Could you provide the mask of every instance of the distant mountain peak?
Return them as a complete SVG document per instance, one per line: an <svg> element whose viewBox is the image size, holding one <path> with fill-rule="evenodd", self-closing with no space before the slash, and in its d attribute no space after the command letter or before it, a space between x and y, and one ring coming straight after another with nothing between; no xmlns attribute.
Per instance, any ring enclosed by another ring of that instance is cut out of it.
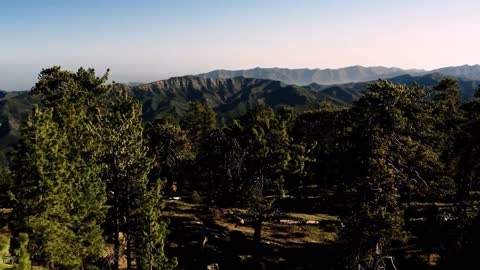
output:
<svg viewBox="0 0 480 270"><path fill-rule="evenodd" d="M307 68L293 69L276 67L272 68L266 68L256 67L252 69L238 70L229 70L221 69L197 75L202 78L227 78L240 77L275 80L281 81L287 84L302 85L308 85L315 83L322 85L332 85L370 81L380 79L387 79L405 75L417 76L434 73L471 80L480 80L480 65L466 65L454 67L447 67L429 71L418 69L403 69L395 67L373 66L367 67L359 65L355 65L334 69L330 68L322 69L311 69Z"/></svg>
<svg viewBox="0 0 480 270"><path fill-rule="evenodd" d="M226 78L241 77L263 79L267 79L281 81L287 84L302 85L308 85L314 83L326 85L338 84L367 81L383 78L389 78L409 73L419 73L415 70L403 70L398 68L378 67L365 67L357 65L336 69L310 69L306 68L300 69L278 68L279 67L269 68L263 68L257 67L252 69L240 70L225 70L223 69L197 75L202 78Z"/></svg>

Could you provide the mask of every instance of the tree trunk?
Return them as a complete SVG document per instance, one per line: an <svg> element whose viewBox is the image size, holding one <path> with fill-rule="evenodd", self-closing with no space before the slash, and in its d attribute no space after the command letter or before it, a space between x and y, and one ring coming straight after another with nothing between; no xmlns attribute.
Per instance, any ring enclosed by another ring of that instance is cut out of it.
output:
<svg viewBox="0 0 480 270"><path fill-rule="evenodd" d="M131 242L128 235L127 236L126 250L127 262L127 270L132 270L132 264L131 247Z"/></svg>
<svg viewBox="0 0 480 270"><path fill-rule="evenodd" d="M120 241L119 216L118 197L115 198L114 223L114 265L113 269L118 270L119 270L120 249ZM115 194L115 196L118 196L118 194Z"/></svg>
<svg viewBox="0 0 480 270"><path fill-rule="evenodd" d="M126 242L126 252L127 266L127 270L132 270L132 256L131 243L132 239L130 239L132 231L132 222L130 214L130 208L134 206L131 205L131 197L130 199L131 189L130 182L127 182L126 189L126 194L127 198L126 199L127 203L126 212L126 225L127 223L126 230L125 238Z"/></svg>
<svg viewBox="0 0 480 270"><path fill-rule="evenodd" d="M262 218L259 218L255 221L254 226L254 242L258 244L262 243L261 242L261 237L263 222Z"/></svg>

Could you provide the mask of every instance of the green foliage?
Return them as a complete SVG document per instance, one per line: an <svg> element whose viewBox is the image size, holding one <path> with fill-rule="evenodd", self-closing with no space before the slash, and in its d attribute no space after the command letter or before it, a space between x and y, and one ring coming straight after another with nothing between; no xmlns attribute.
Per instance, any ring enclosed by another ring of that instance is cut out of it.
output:
<svg viewBox="0 0 480 270"><path fill-rule="evenodd" d="M327 99L337 102L341 102L320 94L306 87L286 85L276 81L243 78L221 79L205 79L189 76L172 78L165 80L130 88L131 94L143 104L144 114L144 120L151 122L166 113L173 115L177 119L182 119L187 111L192 109L190 102L206 104L219 114L219 118L228 123L244 114L250 109L254 109L258 102L274 108L283 104L293 107L298 110L316 106L320 100Z"/></svg>
<svg viewBox="0 0 480 270"><path fill-rule="evenodd" d="M176 259L170 259L165 256L164 247L164 243L167 233L167 228L168 222L160 216L160 208L163 208L162 199L162 193L163 183L161 182L150 184L149 189L142 199L141 207L136 224L132 231L134 235L136 260L137 269L163 269L161 270L175 269L177 265Z"/></svg>
<svg viewBox="0 0 480 270"><path fill-rule="evenodd" d="M255 109L250 111L239 120L233 124L232 132L238 134L238 140L245 153L243 164L242 177L247 184L243 190L244 198L248 206L250 212L256 221L255 234L256 241L260 241L261 223L272 215L275 209L275 204L277 199L281 198L284 194L283 186L285 173L288 168L290 160L289 141L286 123L280 120L271 108L259 104Z"/></svg>
<svg viewBox="0 0 480 270"><path fill-rule="evenodd" d="M155 177L167 178L169 181L173 181L178 175L179 167L183 161L188 160L193 158L193 152L191 143L187 136L187 132L179 127L173 120L166 118L161 118L147 125L146 131L145 131L147 143L149 150L149 154L154 160L155 165L153 173Z"/></svg>
<svg viewBox="0 0 480 270"><path fill-rule="evenodd" d="M19 222L17 230L21 231L25 230L31 234L32 252L34 247L39 245L40 249L35 248L31 255L51 265L63 265L67 267L76 268L85 263L81 258L87 260L91 257L99 257L103 249L103 240L100 226L104 216L105 188L98 176L100 168L84 159L83 155L91 155L95 149L94 145L95 137L88 137L89 130L83 130L87 125L82 118L86 116L83 112L75 110L68 111L69 124L62 127L53 120L53 109L35 110L25 129L22 144L24 154L19 156L18 166L16 170L17 184L15 195L18 205L15 211ZM76 127L78 132L78 137L71 133Z"/></svg>
<svg viewBox="0 0 480 270"><path fill-rule="evenodd" d="M339 105L351 104L360 98L367 89L365 82L344 84L332 86L312 84L307 87L286 85L276 81L243 78L221 79L204 79L187 76L136 86L119 85L119 87L125 89L142 104L144 121L151 122L167 114L173 115L176 120L182 119L189 107L188 102L200 102L209 106L218 113L218 118L221 124L229 123L235 118L239 117L254 107L259 102L274 108L282 104L290 106L297 111L302 111L317 108L322 101L329 101ZM13 145L19 140L19 129L21 124L28 116L31 111L32 104L39 104L40 96L32 96L25 92L0 92L0 149L4 153L10 152ZM430 88L438 84L444 76L437 74L430 74L423 76L415 77L407 75L388 79L393 82L410 85L414 83ZM473 96L480 83L476 81L469 81L458 79L462 100L467 101ZM0 156L2 162L7 163L7 156Z"/></svg>
<svg viewBox="0 0 480 270"><path fill-rule="evenodd" d="M8 236L0 236L0 268L1 270L6 269L13 268L13 266L9 264L5 263L4 258L10 255L9 251L10 243L10 237Z"/></svg>
<svg viewBox="0 0 480 270"><path fill-rule="evenodd" d="M24 233L20 233L18 238L19 246L15 253L17 254L18 258L18 262L16 268L16 270L30 270L32 269L31 265L30 256L28 249L29 239L28 234Z"/></svg>
<svg viewBox="0 0 480 270"><path fill-rule="evenodd" d="M434 182L436 174L441 170L439 155L430 141L429 132L433 125L425 92L420 88L413 86L396 85L382 80L377 83L370 85L369 90L355 105L352 111L352 138L353 144L352 154L355 158L352 175L357 198L353 201L351 206L352 212L344 218L345 228L342 233L342 238L348 243L349 253L347 257L349 269L357 269L358 265L362 265L366 269L375 269L381 257L387 254L388 247L393 239L402 239L404 234L402 209L400 202L403 195L401 191L414 182L417 188Z"/></svg>
<svg viewBox="0 0 480 270"><path fill-rule="evenodd" d="M8 154L12 152L14 146L18 141L20 137L20 130L21 126L31 113L33 104L38 104L40 98L29 95L27 92L0 92L0 124L1 122L0 131L0 161L4 164L8 164L9 161Z"/></svg>
<svg viewBox="0 0 480 270"><path fill-rule="evenodd" d="M192 202L196 204L202 204L203 200L199 193L197 192L199 191L193 191L192 194Z"/></svg>
<svg viewBox="0 0 480 270"><path fill-rule="evenodd" d="M197 185L201 188L205 188L209 190L207 193L209 203L213 201L219 204L228 204L226 205L238 204L243 188L246 183L242 179L243 164L245 155L245 151L240 145L233 130L226 128L219 128L210 132L200 146L199 153L196 160L196 169L198 178L203 185Z"/></svg>
<svg viewBox="0 0 480 270"><path fill-rule="evenodd" d="M34 259L49 267L58 267L79 268L93 262L102 255L104 244L101 227L105 214L105 186L100 177L101 166L95 162L99 150L97 130L91 119L87 105L94 94L89 92L90 88L100 88L106 78L100 80L94 76L93 70L88 71L81 69L76 74L63 71L56 67L42 71L33 92L40 94L43 107L35 107L31 116L22 131L22 141L13 168L15 180L14 194L16 202L14 230L19 233L28 232L30 236L29 250Z"/></svg>
<svg viewBox="0 0 480 270"><path fill-rule="evenodd" d="M162 185L158 180L150 182L148 178L154 162L148 157L143 135L141 105L124 91L115 89L106 83L108 73L100 78L95 76L94 70L79 69L77 73L62 70L58 67L43 70L32 93L40 95L41 107L35 107L22 132L22 140L12 169L15 181L14 192L16 205L13 226L18 242L22 242L22 233L27 232L30 238L28 249L35 263L53 269L77 269L94 267L104 256L104 228L115 233L115 262L119 261L120 250L119 233L126 235L127 248L126 252L128 267L140 263L145 269L162 268L159 261L168 261L164 254L163 243L166 232L166 222L160 219L160 211L162 206L160 193ZM107 205L111 207L106 220ZM107 204L107 194L113 195Z"/></svg>
<svg viewBox="0 0 480 270"><path fill-rule="evenodd" d="M343 156L348 146L346 138L349 125L349 111L343 107L336 106L330 103L323 103L320 108L302 113L295 120L290 132L292 139L292 145L294 153L292 156L296 169L292 172L299 171L287 179L288 189L295 192L297 196L301 196L301 187L320 183L324 186L334 185L344 179ZM295 191L296 187L300 188Z"/></svg>
<svg viewBox="0 0 480 270"><path fill-rule="evenodd" d="M107 75L98 78L92 70L81 69L74 73L56 67L42 71L33 92L39 101L21 131L21 140L11 168L0 169L0 201L15 206L11 221L13 232L11 251L21 258L22 270L33 265L53 269L88 269L98 267L120 268L120 260L124 255L128 269L174 269L178 262L167 257L165 243L169 222L161 216L166 188L175 194L177 185L192 193L192 201L202 202L201 194L207 197L206 205L245 207L254 229L254 240L261 241L262 225L284 207L301 207L310 204L313 192L327 190L325 198L315 199L342 216L343 226L339 235L345 264L350 269L377 269L382 257L390 255L391 249L410 240L431 252L435 249L441 254L445 265L454 265L465 258L462 254L473 254L478 245L478 211L470 194L479 190L480 104L478 97L462 105L460 86L451 79L439 80L434 75L421 78L430 84L440 82L430 90L416 85L399 85L383 80L370 84L361 98L350 107L341 107L339 101L301 87L289 86L276 82L251 79L207 80L189 77L173 79L131 89L107 83ZM408 219L418 201L431 203L431 211L424 213L431 234L418 235ZM443 229L444 222L434 200L451 207L454 218L448 221L450 239L437 241L432 236ZM320 92L328 89L339 98L354 100L360 97L336 88L318 88ZM113 244L113 254L104 254L105 243ZM394 78L408 83L411 78ZM101 262L113 259L113 266ZM217 119L224 121L222 127L217 126ZM143 119L153 120L144 127ZM273 110L279 104L290 104L294 107L280 106ZM311 110L299 113L298 108ZM320 102L323 98L334 102ZM229 121L242 113L240 118Z"/></svg>
<svg viewBox="0 0 480 270"><path fill-rule="evenodd" d="M103 151L101 159L107 168L103 173L103 177L107 184L107 189L112 194L110 204L112 205L108 220L108 224L114 235L114 253L115 268L117 268L121 252L120 247L120 233L126 234L126 248L125 253L129 269L135 264L141 269L163 269L171 262L165 258L163 243L167 232L165 222L159 217L163 206L161 192L164 183L158 179L148 180L154 161L148 155L148 151L143 138L143 134L141 105L123 90L118 90L110 94L106 108L105 117L102 122Z"/></svg>
<svg viewBox="0 0 480 270"><path fill-rule="evenodd" d="M456 207L456 215L455 230L458 232L452 242L448 243L442 251L443 260L441 265L443 269L448 269L456 267L461 268L467 268L471 265L477 264L475 256L480 244L479 226L480 216L475 204L475 199L471 197L472 192L478 190L480 186L480 182L478 180L480 160L479 150L480 148L480 103L477 96L469 102L460 107L456 101L458 92L456 91L454 82L448 81L441 85L439 98L435 101L440 114L440 118L442 122L440 126L442 140L444 144L442 149L444 154L443 156L449 170L446 171L449 177L456 180L456 195L455 199Z"/></svg>
<svg viewBox="0 0 480 270"><path fill-rule="evenodd" d="M4 207L8 206L11 202L10 201L11 194L10 194L13 183L12 182L12 178L11 173L8 167L1 165L0 166L0 207Z"/></svg>
<svg viewBox="0 0 480 270"><path fill-rule="evenodd" d="M198 149L202 143L208 135L208 133L215 129L217 124L216 119L216 114L210 106L201 104L200 102L190 102L187 110L181 122L182 128L186 130L188 135L189 140L193 143L194 149Z"/></svg>

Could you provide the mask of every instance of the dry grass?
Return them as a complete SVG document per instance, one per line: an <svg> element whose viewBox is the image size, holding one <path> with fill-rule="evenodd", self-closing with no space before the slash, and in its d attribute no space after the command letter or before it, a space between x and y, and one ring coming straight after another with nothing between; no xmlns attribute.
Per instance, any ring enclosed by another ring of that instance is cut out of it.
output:
<svg viewBox="0 0 480 270"><path fill-rule="evenodd" d="M13 209L14 208L0 208L0 215L8 215L12 213Z"/></svg>
<svg viewBox="0 0 480 270"><path fill-rule="evenodd" d="M269 222L264 224L262 231L262 238L264 242L285 246L307 244L321 244L333 242L337 239L336 233L327 231L318 225L279 224L275 223ZM224 228L225 232L227 233L235 231L239 231L248 236L253 236L254 231L251 226L239 225L235 223L229 222L224 219L222 220L216 220L216 224Z"/></svg>
<svg viewBox="0 0 480 270"><path fill-rule="evenodd" d="M321 213L312 214L300 213L288 213L287 216L291 218L296 220L311 221L339 221L339 219L337 216L333 216Z"/></svg>
<svg viewBox="0 0 480 270"><path fill-rule="evenodd" d="M162 212L163 216L170 218L178 218L189 219L193 221L200 221L197 212L199 212L199 206L194 204L182 201L168 201L166 206L164 210Z"/></svg>
<svg viewBox="0 0 480 270"><path fill-rule="evenodd" d="M281 224L273 222L265 222L262 231L262 238L265 243L284 246L308 244L324 244L334 242L337 238L336 233L320 224L311 225L301 224ZM240 225L238 221L232 220L231 216L242 216L246 213L246 209L228 208L212 208L206 213L200 213L199 206L194 204L180 201L170 201L164 211L164 215L170 218L180 218L189 219L193 223L197 222L197 225L207 215L214 220L215 225L221 227L226 235L235 231L243 233L246 237L253 237L254 229L248 225ZM308 221L331 221L335 222L339 220L338 217L320 213L313 214L297 213L287 213L287 217L295 220Z"/></svg>

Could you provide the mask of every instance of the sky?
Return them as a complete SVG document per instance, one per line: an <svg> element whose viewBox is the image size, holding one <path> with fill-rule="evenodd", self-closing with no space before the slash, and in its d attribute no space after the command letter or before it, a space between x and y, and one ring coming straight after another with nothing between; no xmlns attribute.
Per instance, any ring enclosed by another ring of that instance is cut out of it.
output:
<svg viewBox="0 0 480 270"><path fill-rule="evenodd" d="M75 1L53 0L0 0L0 90L26 90L31 88L42 68L58 65L74 71L81 66L95 68L100 74L110 67L112 79L118 82L147 82L177 76L207 72L216 69L246 69L256 67L313 68L336 68L355 65L430 69L468 64L480 64L480 0L249 0L89 0Z"/></svg>

